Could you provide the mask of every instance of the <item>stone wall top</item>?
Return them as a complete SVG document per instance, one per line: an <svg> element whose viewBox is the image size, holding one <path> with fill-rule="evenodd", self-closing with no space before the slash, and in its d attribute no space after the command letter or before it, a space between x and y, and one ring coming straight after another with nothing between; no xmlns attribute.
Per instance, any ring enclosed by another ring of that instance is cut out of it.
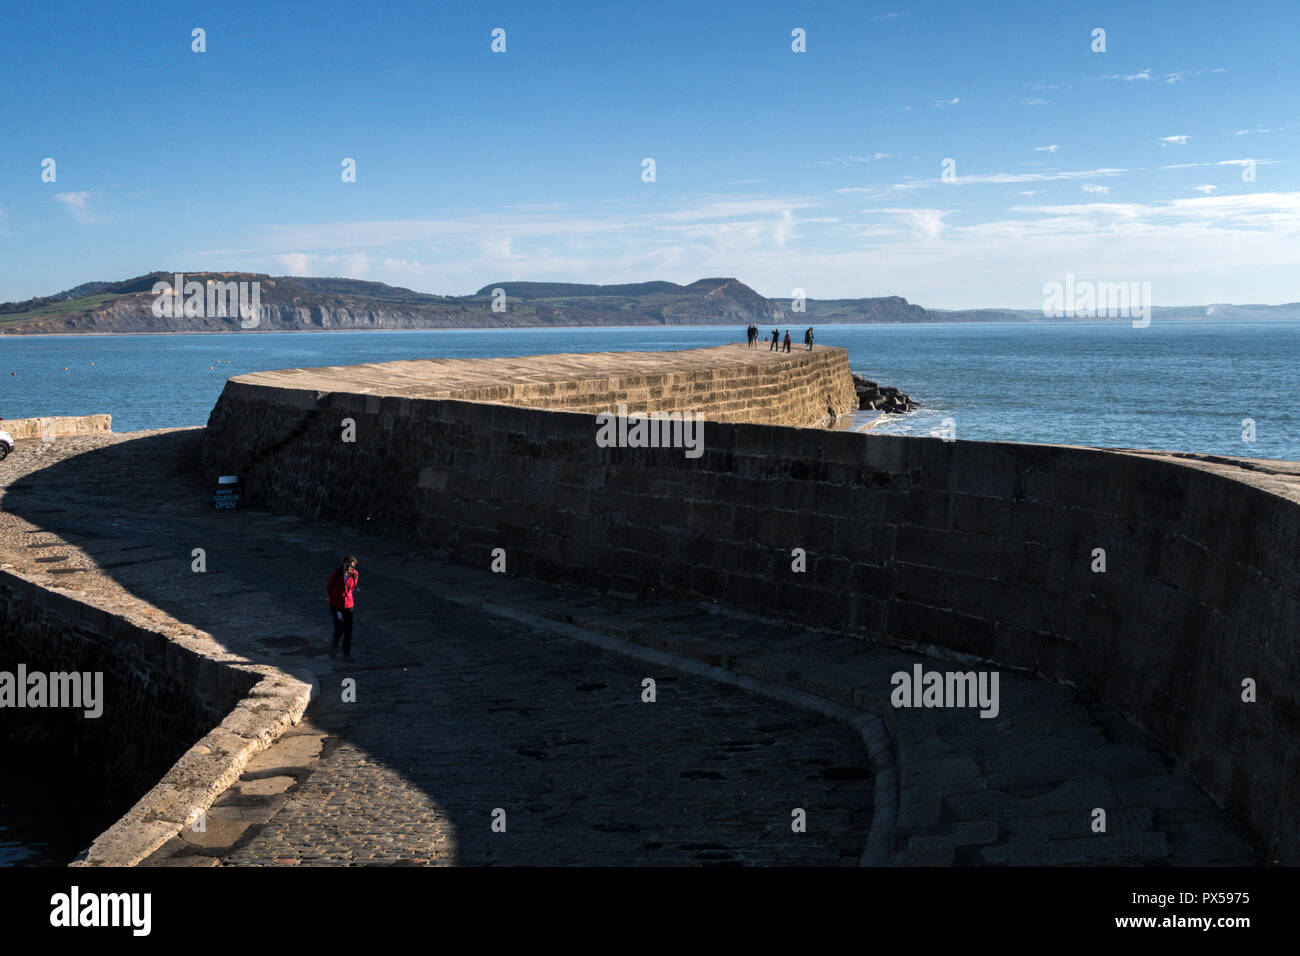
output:
<svg viewBox="0 0 1300 956"><path fill-rule="evenodd" d="M584 412L614 411L624 402L631 412L675 411L703 413L708 420L760 422L803 426L824 424L858 406L845 349L821 346L784 353L734 344L707 348L654 352L605 352L482 359L426 359L345 366L268 371L233 377L226 386L229 392L259 391L261 400L282 404L313 406L321 394L344 393L377 398L452 399Z"/></svg>

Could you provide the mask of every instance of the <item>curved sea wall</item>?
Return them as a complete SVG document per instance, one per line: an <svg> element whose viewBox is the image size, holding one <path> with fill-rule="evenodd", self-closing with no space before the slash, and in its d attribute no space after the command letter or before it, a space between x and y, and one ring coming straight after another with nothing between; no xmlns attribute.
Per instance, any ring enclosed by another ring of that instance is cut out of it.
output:
<svg viewBox="0 0 1300 956"><path fill-rule="evenodd" d="M247 503L387 533L484 568L504 548L510 573L576 587L714 601L739 610L904 646L934 648L1074 682L1113 705L1159 740L1245 828L1264 859L1300 863L1300 658L1297 654L1300 600L1300 466L1055 446L910 438L709 420L703 428L703 455L689 458L680 448L601 447L591 407L610 401L608 390L555 389L587 414L421 395L402 383L382 394L383 366L246 375L229 382L209 421L203 458L214 472L241 474ZM818 361L817 352L786 357L796 363ZM689 374L662 387L691 388ZM357 373L357 391L348 391L348 371Z"/></svg>

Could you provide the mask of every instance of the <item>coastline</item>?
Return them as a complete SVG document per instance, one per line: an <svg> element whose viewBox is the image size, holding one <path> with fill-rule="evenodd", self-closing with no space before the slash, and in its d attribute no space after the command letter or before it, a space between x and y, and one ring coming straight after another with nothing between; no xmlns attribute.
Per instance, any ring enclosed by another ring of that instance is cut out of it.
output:
<svg viewBox="0 0 1300 956"><path fill-rule="evenodd" d="M446 326L400 329L372 328L364 329L233 329L222 331L148 331L34 333L0 330L0 342L9 339L74 338L137 336L211 336L291 334L471 332L500 332L505 333L553 331L679 329L732 329L737 327L736 323L713 324L678 323L645 323L626 325L581 324L575 325ZM1131 320L1124 318L1108 319L1056 319L1001 321L902 322L894 321L834 322L814 323L813 328L896 327L918 328L1058 326L1062 327L1128 325ZM1246 318L1224 319L1208 317L1201 319L1185 318L1160 320L1151 324L1207 325L1300 324L1297 320L1284 318ZM795 323L776 323L780 327L790 324L793 329Z"/></svg>

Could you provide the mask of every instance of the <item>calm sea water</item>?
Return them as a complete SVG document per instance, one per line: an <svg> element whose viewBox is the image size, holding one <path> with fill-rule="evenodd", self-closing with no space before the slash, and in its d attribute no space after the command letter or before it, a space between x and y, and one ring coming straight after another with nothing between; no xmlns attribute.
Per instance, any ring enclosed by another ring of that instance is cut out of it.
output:
<svg viewBox="0 0 1300 956"><path fill-rule="evenodd" d="M901 389L923 404L924 410L890 421L885 432L936 435L947 417L954 421L956 437L1175 450L1300 460L1300 322L1160 322L1135 330L1128 322L819 326L817 344L847 347L854 371ZM613 350L668 350L743 341L743 329L731 327L642 327L634 328L467 330L171 335L0 337L0 417L112 413L114 431L204 424L227 376L253 371L431 357L482 357ZM1243 442L1243 420L1255 422L1256 442Z"/></svg>

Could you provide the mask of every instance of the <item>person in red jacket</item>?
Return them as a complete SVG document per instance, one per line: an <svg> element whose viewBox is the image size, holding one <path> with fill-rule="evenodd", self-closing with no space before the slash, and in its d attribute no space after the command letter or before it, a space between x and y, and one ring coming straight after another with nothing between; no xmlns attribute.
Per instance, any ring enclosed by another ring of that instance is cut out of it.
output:
<svg viewBox="0 0 1300 956"><path fill-rule="evenodd" d="M345 662L352 663L353 659L350 654L353 625L354 593L359 577L356 567L357 563L355 556L348 555L343 560L339 568L334 569L327 582L327 594L333 622L333 636L330 653L331 659L336 656L340 636L343 640L343 658Z"/></svg>

